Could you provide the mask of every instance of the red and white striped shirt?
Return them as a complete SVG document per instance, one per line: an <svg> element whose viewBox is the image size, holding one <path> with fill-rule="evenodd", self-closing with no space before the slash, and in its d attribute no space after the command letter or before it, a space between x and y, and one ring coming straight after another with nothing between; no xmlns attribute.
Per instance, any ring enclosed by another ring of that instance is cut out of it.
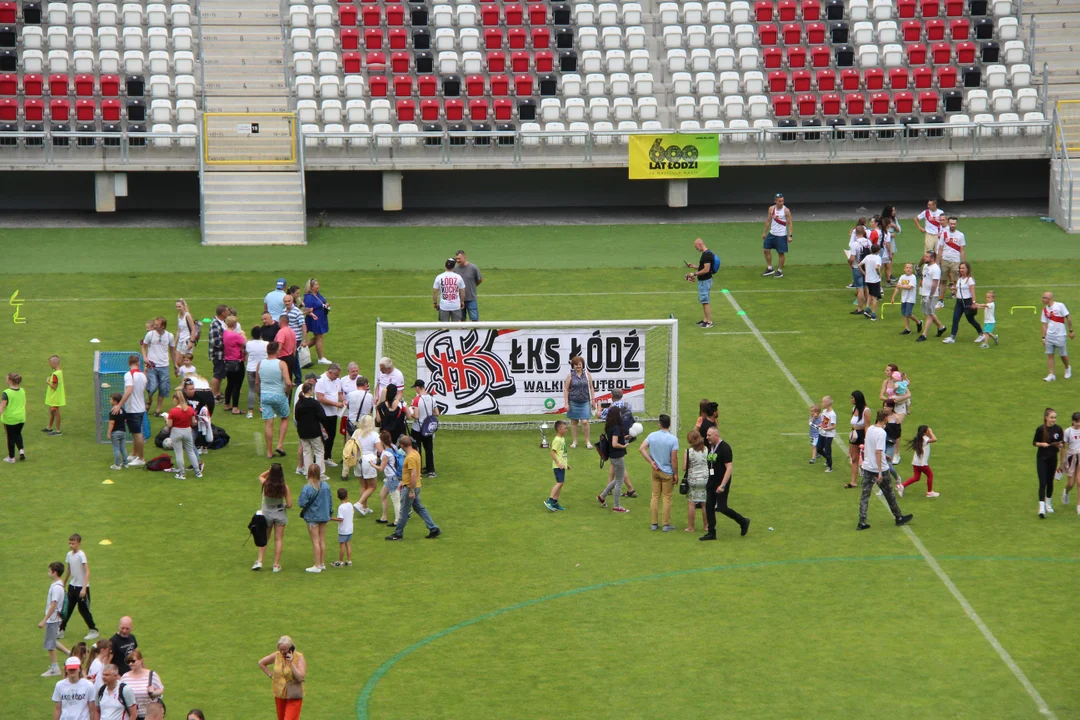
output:
<svg viewBox="0 0 1080 720"><path fill-rule="evenodd" d="M1041 322L1047 326L1045 336L1047 340L1064 341L1066 337L1066 319L1070 313L1064 304L1060 302L1053 302L1050 306L1043 307Z"/></svg>

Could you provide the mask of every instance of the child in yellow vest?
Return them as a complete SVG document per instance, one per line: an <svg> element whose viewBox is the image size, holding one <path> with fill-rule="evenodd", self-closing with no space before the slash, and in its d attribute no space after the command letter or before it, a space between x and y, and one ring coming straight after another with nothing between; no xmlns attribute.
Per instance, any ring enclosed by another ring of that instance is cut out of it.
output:
<svg viewBox="0 0 1080 720"><path fill-rule="evenodd" d="M3 462L16 463L15 449L18 448L20 460L25 460L22 432L26 417L25 391L21 389L21 376L17 373L8 373L7 378L8 388L0 394L0 422L4 427L7 443L7 455L3 458Z"/></svg>
<svg viewBox="0 0 1080 720"><path fill-rule="evenodd" d="M66 406L66 399L61 361L58 355L54 355L49 358L51 372L47 381L45 403L49 410L49 417L48 426L42 431L51 436L61 436L61 407Z"/></svg>

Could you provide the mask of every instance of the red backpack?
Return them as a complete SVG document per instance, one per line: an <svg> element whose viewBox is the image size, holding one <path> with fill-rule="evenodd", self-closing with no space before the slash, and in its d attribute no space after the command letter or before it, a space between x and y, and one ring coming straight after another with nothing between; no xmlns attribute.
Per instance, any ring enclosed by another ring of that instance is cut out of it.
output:
<svg viewBox="0 0 1080 720"><path fill-rule="evenodd" d="M146 462L145 468L150 471L164 471L172 469L173 465L170 456L166 454L162 454Z"/></svg>

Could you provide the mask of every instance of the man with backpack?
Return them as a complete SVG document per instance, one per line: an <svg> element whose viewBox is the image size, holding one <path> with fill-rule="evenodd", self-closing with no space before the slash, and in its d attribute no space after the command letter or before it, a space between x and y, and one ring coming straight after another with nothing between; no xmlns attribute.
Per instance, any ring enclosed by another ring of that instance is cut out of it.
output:
<svg viewBox="0 0 1080 720"><path fill-rule="evenodd" d="M97 708L95 716L98 720L137 720L138 714L138 708L132 688L125 683L119 681L120 675L117 667L114 663L104 666L102 673L102 683L98 690L95 701Z"/></svg>
<svg viewBox="0 0 1080 720"><path fill-rule="evenodd" d="M696 238L693 245L696 251L701 253L700 258L695 271L686 275L687 281L697 281L698 299L702 306L704 318L695 324L701 328L713 328L711 317L710 296L713 277L719 269L720 263L718 256L705 246L703 239ZM693 263L685 263L688 268L695 269Z"/></svg>
<svg viewBox="0 0 1080 720"><path fill-rule="evenodd" d="M412 419L410 435L415 446L423 448L424 472L428 478L436 478L433 449L433 441L440 411L434 397L425 390L425 381L417 379L413 384L416 394L408 410L408 414Z"/></svg>

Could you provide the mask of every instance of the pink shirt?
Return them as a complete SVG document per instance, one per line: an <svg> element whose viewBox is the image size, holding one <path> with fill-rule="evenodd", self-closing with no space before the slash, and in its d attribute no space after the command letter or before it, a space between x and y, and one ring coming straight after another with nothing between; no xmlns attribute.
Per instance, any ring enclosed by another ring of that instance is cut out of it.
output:
<svg viewBox="0 0 1080 720"><path fill-rule="evenodd" d="M227 361L237 361L242 360L246 341L244 335L237 332L226 330L223 335L224 353L224 359Z"/></svg>

